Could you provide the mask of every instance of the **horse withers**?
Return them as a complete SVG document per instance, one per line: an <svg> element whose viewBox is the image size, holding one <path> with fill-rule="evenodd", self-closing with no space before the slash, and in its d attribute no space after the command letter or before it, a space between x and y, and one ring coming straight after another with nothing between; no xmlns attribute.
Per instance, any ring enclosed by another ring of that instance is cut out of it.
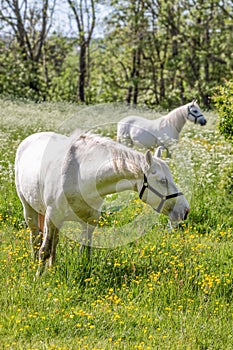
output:
<svg viewBox="0 0 233 350"><path fill-rule="evenodd" d="M59 231L65 221L76 221L82 224L82 236L81 243L88 246L88 252L92 243L92 234L97 224L101 211L101 206L106 195L127 190L132 190L138 192L140 198L158 212L167 215L171 221L180 221L186 219L189 211L189 205L183 193L179 191L173 180L171 173L167 164L158 157L160 150L153 157L149 150L145 155L135 150L131 149L112 140L88 133L77 135L70 137L50 132L41 132L28 137L18 146L15 162L16 186L18 195L23 205L25 219L30 229L31 243L35 259L40 261L38 275L43 269L47 261L50 267L55 260L56 248L59 237Z"/></svg>

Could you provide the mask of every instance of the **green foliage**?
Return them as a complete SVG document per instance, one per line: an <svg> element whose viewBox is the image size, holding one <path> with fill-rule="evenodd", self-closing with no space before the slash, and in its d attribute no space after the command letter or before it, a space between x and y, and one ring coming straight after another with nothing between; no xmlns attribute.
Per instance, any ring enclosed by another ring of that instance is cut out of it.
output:
<svg viewBox="0 0 233 350"><path fill-rule="evenodd" d="M75 102L77 99L77 84L78 86L77 70L74 64L72 68L72 66L68 66L62 70L61 74L58 76L56 76L52 79L51 80L50 85L48 91L48 95L47 100L56 101L62 101Z"/></svg>
<svg viewBox="0 0 233 350"><path fill-rule="evenodd" d="M212 1L210 6L206 6L205 2L199 0L195 2L195 6L189 1L169 1L162 2L147 1L146 6L143 1L110 1L108 16L103 20L106 30L101 38L93 38L87 51L87 67L83 68L86 76L85 85L86 104L126 101L130 104L147 105L151 107L158 105L170 110L174 106L190 101L194 98L198 98L200 104L209 107L212 90L223 78L231 78L232 59L231 48L233 43L231 33L233 13L228 1L221 5L219 1ZM18 40L2 36L0 41L1 56L0 61L0 95L31 99L37 101L47 100L58 101L78 101L78 82L80 75L79 55L78 34L74 34L76 39L64 37L56 33L47 36L46 40L43 44L42 54L39 61L35 61L35 57L22 55L20 48L14 43ZM30 39L34 23L30 23L31 28L27 34ZM95 19L100 20L98 10Z"/></svg>
<svg viewBox="0 0 233 350"><path fill-rule="evenodd" d="M75 102L77 99L78 73L78 68L77 56L74 52L75 41L72 39L68 39L63 37L59 35L52 35L48 40L45 47L47 63L46 67L47 77L47 86L48 94L46 99L54 101L66 101Z"/></svg>
<svg viewBox="0 0 233 350"><path fill-rule="evenodd" d="M233 163L231 162L226 162L225 166L224 166L222 171L220 183L219 182L220 189L224 191L225 195L233 195Z"/></svg>
<svg viewBox="0 0 233 350"><path fill-rule="evenodd" d="M217 93L213 96L213 100L218 113L219 120L219 124L218 127L221 134L228 140L232 143L233 143L233 80L229 80L231 81L226 81L224 85L218 87L217 89Z"/></svg>
<svg viewBox="0 0 233 350"><path fill-rule="evenodd" d="M26 59L18 46L13 43L8 50L5 43L0 42L3 54L0 59L1 66L0 75L0 94L4 96L11 96L17 98L29 99L37 102L47 100L66 101L75 101L77 94L77 81L78 83L77 63L72 54L73 48L73 40L70 41L58 35L59 36L51 36L48 40L44 48L44 62L36 62L31 59Z"/></svg>
<svg viewBox="0 0 233 350"><path fill-rule="evenodd" d="M0 94L4 96L11 96L16 98L20 98L27 99L35 101L41 101L46 99L45 96L46 87L41 72L41 66L37 63L30 60L24 60L19 48L15 47L8 50L3 50L0 60L1 67L0 72Z"/></svg>

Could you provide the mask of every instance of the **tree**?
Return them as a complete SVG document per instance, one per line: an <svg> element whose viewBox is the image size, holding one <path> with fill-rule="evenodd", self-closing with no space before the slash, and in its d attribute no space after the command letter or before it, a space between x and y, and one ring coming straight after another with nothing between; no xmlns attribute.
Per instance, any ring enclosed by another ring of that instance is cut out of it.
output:
<svg viewBox="0 0 233 350"><path fill-rule="evenodd" d="M25 0L21 1L17 0L1 0L0 19L5 26L5 32L8 32L12 38L11 47L18 52L25 67L28 71L28 76L30 77L28 80L29 88L39 95L40 91L39 64L42 59L44 46L51 26L56 0L44 0L40 2Z"/></svg>
<svg viewBox="0 0 233 350"><path fill-rule="evenodd" d="M224 51L226 52L226 46L223 50L223 46L229 41L226 35L225 28L226 15L222 9L221 2L216 0L212 0L207 3L203 0L198 0L195 5L191 2L187 2L186 6L188 15L187 18L186 29L183 35L183 44L184 52L183 56L184 66L186 70L186 79L191 89L196 90L196 94L200 96L200 100L205 106L209 106L211 90L227 72L226 62Z"/></svg>
<svg viewBox="0 0 233 350"><path fill-rule="evenodd" d="M72 38L54 33L48 36L51 26L55 4L55 0L42 0L38 2L31 0L1 0L0 5L0 26L3 33L0 38L1 55L0 60L0 93L6 92L14 95L37 99L69 100L90 103L124 101L129 105L146 104L150 106L160 105L168 109L187 102L196 97L202 105L209 106L210 97L215 86L220 84L223 78L230 80L233 67L232 49L233 41L233 1L206 0L104 0L66 0L75 26L75 34ZM108 16L104 19L106 31L100 39L93 36L98 19L102 19L104 15L98 16L99 4L104 2L108 9Z"/></svg>
<svg viewBox="0 0 233 350"><path fill-rule="evenodd" d="M67 0L68 3L71 9L75 19L78 31L79 58L79 73L78 94L78 98L82 103L86 102L85 95L85 90L87 82L88 73L89 65L89 53L90 43L93 33L95 27L96 19L96 0L81 0L75 1L71 0Z"/></svg>
<svg viewBox="0 0 233 350"><path fill-rule="evenodd" d="M214 104L216 108L218 115L218 128L220 132L225 138L225 139L229 141L233 144L233 80L228 80L230 81L225 81L224 85L218 86L216 89L215 95L213 97Z"/></svg>
<svg viewBox="0 0 233 350"><path fill-rule="evenodd" d="M74 49L74 39L65 37L60 34L55 33L49 36L47 40L44 48L43 69L44 75L44 79L46 83L47 91L47 99L56 101L60 101L64 100L73 102L77 101L77 80L76 78L78 73L77 60L77 55Z"/></svg>
<svg viewBox="0 0 233 350"><path fill-rule="evenodd" d="M117 65L121 66L123 74L125 78L125 83L122 84L122 88L126 90L125 102L129 105L137 105L139 96L141 76L142 56L144 40L148 27L147 18L145 13L146 9L144 0L138 0L118 1L112 0L111 5L113 9L111 17L108 20L108 26L110 33L108 36L108 42L111 46L112 53L115 57L117 61ZM115 38L117 34L118 42L117 44Z"/></svg>

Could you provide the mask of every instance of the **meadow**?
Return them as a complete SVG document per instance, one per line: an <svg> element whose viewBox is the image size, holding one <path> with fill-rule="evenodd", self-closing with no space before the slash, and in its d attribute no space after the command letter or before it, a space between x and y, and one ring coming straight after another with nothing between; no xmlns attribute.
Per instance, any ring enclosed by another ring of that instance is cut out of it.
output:
<svg viewBox="0 0 233 350"><path fill-rule="evenodd" d="M0 100L1 111L0 120L0 311L0 349L65 349L89 349L93 350L122 349L221 350L233 349L233 208L232 199L233 191L232 146L221 137L217 130L217 115L212 112L206 112L208 123L204 128L187 122L182 134L180 142L174 149L169 164L175 179L189 200L191 208L188 220L170 229L166 217L153 215L145 206L141 206L136 199L127 205L124 216L134 217L140 213L137 225L132 227L132 240L125 244L110 248L93 248L90 261L79 253L79 241L61 233L56 265L39 278L34 278L38 266L32 261L28 230L23 219L22 207L16 194L14 180L14 158L18 144L28 135L42 130L69 132L75 127L92 128L114 138L114 123L129 111L121 106L109 105L82 108L73 104L57 103L34 104L30 102ZM159 112L145 110L137 112L151 118L158 116ZM114 225L115 221L105 216L101 224ZM146 223L146 229L142 234L137 230Z"/></svg>

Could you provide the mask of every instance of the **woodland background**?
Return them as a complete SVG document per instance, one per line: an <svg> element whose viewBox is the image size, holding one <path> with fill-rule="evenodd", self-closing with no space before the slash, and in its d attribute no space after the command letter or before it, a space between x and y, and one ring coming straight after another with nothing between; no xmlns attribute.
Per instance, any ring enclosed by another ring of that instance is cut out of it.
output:
<svg viewBox="0 0 233 350"><path fill-rule="evenodd" d="M29 0L0 0L0 96L29 99L36 101L66 101L88 104L124 102L132 106L141 105L152 107L158 106L169 109L196 98L203 107L211 107L211 97L216 87L231 79L233 67L233 1L200 0L196 1L184 0L161 1L157 0L90 0L64 1L48 0L35 1ZM61 13L65 24L59 24Z"/></svg>

